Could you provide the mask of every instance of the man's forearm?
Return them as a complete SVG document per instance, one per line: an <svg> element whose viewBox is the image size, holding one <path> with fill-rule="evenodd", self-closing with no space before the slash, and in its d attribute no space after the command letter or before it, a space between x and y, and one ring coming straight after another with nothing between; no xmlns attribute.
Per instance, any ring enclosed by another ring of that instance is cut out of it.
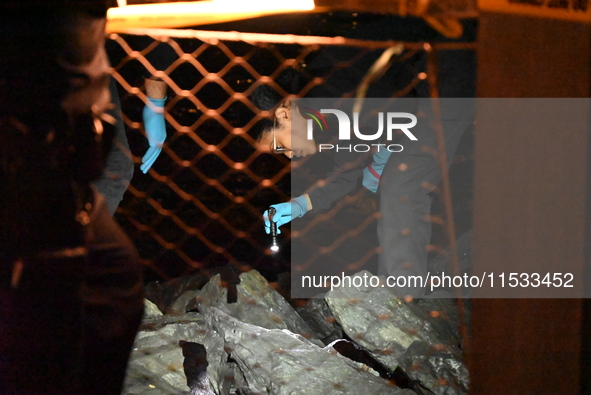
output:
<svg viewBox="0 0 591 395"><path fill-rule="evenodd" d="M145 88L146 94L149 98L161 100L166 98L167 94L167 86L165 82L157 79L149 78L145 80Z"/></svg>

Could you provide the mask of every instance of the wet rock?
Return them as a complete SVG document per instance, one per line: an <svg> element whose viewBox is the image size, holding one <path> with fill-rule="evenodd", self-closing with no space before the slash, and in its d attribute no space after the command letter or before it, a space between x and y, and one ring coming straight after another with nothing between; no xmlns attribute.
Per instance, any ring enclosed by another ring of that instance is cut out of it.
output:
<svg viewBox="0 0 591 395"><path fill-rule="evenodd" d="M144 345L149 344L150 346L170 344L173 343L177 344L180 340L198 342L206 335L207 329L204 317L198 313L187 313L182 316L163 315L158 317L147 317L143 320L136 338L136 345Z"/></svg>
<svg viewBox="0 0 591 395"><path fill-rule="evenodd" d="M136 337L128 366L123 394L132 394L157 393L184 394L190 390L185 373L183 352L179 341L189 341L199 343L204 338L207 331L203 317L195 312L181 317L169 316L164 315L145 318Z"/></svg>
<svg viewBox="0 0 591 395"><path fill-rule="evenodd" d="M426 299L418 301L406 302L393 296L387 288L357 287L339 287L328 293L326 297L327 302L336 319L350 339L365 349L377 360L392 372L399 366L413 380L417 380L431 391L447 391L451 394L461 393L467 388L468 376L459 347L460 341L457 318L457 311L453 299ZM424 361L420 360L421 352L427 352ZM417 368L412 374L406 370L412 367ZM372 275L362 271L357 276ZM430 358L436 351L438 356ZM419 371L424 371L424 375L418 375ZM416 345L424 345L425 349L420 348Z"/></svg>
<svg viewBox="0 0 591 395"><path fill-rule="evenodd" d="M156 304L161 311L167 314L169 313L169 309L185 292L190 290L195 291L201 289L214 275L219 275L225 283L230 285L239 283L238 275L232 267L228 265L210 269L197 271L189 275L171 280L163 283L157 282L153 282L145 286L146 298ZM176 307L176 314L180 310Z"/></svg>
<svg viewBox="0 0 591 395"><path fill-rule="evenodd" d="M223 337L209 326L210 329L202 341L202 344L206 351L207 365L207 372L211 387L215 393L220 395L233 394L238 394L240 390L248 387L244 376L236 363L228 361L229 355L225 350Z"/></svg>
<svg viewBox="0 0 591 395"><path fill-rule="evenodd" d="M216 395L211 386L208 373L207 372L208 363L206 357L206 351L203 345L197 343L181 341L180 345L183 351L184 361L184 368L187 379L187 383L190 389L192 395Z"/></svg>
<svg viewBox="0 0 591 395"><path fill-rule="evenodd" d="M197 309L198 304L196 299L199 292L198 290L187 290L182 294L169 306L167 310L167 314L176 315L182 315L189 311Z"/></svg>
<svg viewBox="0 0 591 395"><path fill-rule="evenodd" d="M312 330L316 337L317 337L326 345L343 338L343 332L341 327L339 326L325 300L320 298L313 298L308 301L308 303L301 307L297 308L297 312L304 320Z"/></svg>
<svg viewBox="0 0 591 395"><path fill-rule="evenodd" d="M215 306L227 314L244 322L270 329L286 329L310 339L318 345L322 345L321 341L315 338L313 332L306 322L298 315L293 307L278 293L269 285L265 278L255 270L240 274L240 282L236 287L236 303L227 303L228 290L222 284L220 276L215 276L202 288L197 297L200 312Z"/></svg>
<svg viewBox="0 0 591 395"><path fill-rule="evenodd" d="M189 394L189 392L171 385L167 380L158 376L152 371L145 368L139 364L130 364L127 369L126 374L126 379L124 387L122 391L122 395L182 395Z"/></svg>
<svg viewBox="0 0 591 395"><path fill-rule="evenodd" d="M327 293L326 300L335 317L349 338L367 350L378 360L393 371L398 365L398 360L413 342L418 341L455 349L457 344L457 338L447 338L437 333L428 319L415 312L417 307L393 296L391 292L385 287L366 287L338 287ZM355 274L359 276L372 276L366 271Z"/></svg>
<svg viewBox="0 0 591 395"><path fill-rule="evenodd" d="M180 348L167 346L144 348L133 352L130 361L130 367L128 368L125 388L123 392L127 394L134 393L135 389L142 386L138 382L142 384L147 388L159 389L172 388L175 394L181 394L188 393L189 389L184 371L183 364L184 359Z"/></svg>
<svg viewBox="0 0 591 395"><path fill-rule="evenodd" d="M248 387L242 390L249 394L324 394L413 394L414 392L401 389L367 371L362 370L352 361L341 356L332 348L321 348L299 335L292 333L287 330L268 329L242 322L233 318L216 308L209 308L206 313L208 323L219 334L226 350L244 374Z"/></svg>
<svg viewBox="0 0 591 395"><path fill-rule="evenodd" d="M183 293L168 287L167 314L162 315L158 307L146 300L146 314L136 340L128 369L124 394L198 394L202 395L253 394L390 394L409 393L464 394L468 385L468 374L459 351L458 310L453 298L425 298L409 304L396 298L385 288L336 288L327 294L326 299L313 299L296 311L257 271L249 271L227 282L218 274L198 290L189 289L196 281L182 283ZM194 310L196 304L201 313L184 311ZM402 390L392 383L397 383L408 389Z"/></svg>
<svg viewBox="0 0 591 395"><path fill-rule="evenodd" d="M156 305L147 299L144 299L144 317L162 316L163 314Z"/></svg>
<svg viewBox="0 0 591 395"><path fill-rule="evenodd" d="M222 366L221 374L222 373L221 377L222 379L219 384L219 392L216 393L222 395L229 394L249 394L246 390L248 388L248 384L245 379L243 374L238 365L234 362L228 362Z"/></svg>
<svg viewBox="0 0 591 395"><path fill-rule="evenodd" d="M449 343L461 346L460 311L461 307L463 315L462 317L465 323L469 318L469 313L470 305L469 300L464 299L460 300L453 298L451 294L445 291L436 291L426 297L419 299L411 306L416 314L429 321L440 337L447 339Z"/></svg>
<svg viewBox="0 0 591 395"><path fill-rule="evenodd" d="M421 342L415 342L410 346L399 360L400 367L407 373L409 377L422 383L426 387L436 394L441 395L459 395L468 393L469 377L468 370L458 354L439 347Z"/></svg>
<svg viewBox="0 0 591 395"><path fill-rule="evenodd" d="M420 381L414 380L410 377L399 367L392 372L377 361L365 350L355 343L348 340L341 339L329 344L342 355L372 369L381 377L395 383L398 387L410 389L419 395L428 395L433 393L429 389L422 385Z"/></svg>

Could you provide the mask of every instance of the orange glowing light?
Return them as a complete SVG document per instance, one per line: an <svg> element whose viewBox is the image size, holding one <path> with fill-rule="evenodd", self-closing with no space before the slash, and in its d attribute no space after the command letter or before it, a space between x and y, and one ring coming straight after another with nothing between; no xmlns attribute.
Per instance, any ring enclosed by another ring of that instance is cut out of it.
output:
<svg viewBox="0 0 591 395"><path fill-rule="evenodd" d="M131 29L152 28L173 28L186 27L207 24L221 23L282 13L309 11L314 10L314 0L299 0L286 3L273 0L213 0L211 1L200 1L131 5L125 5L125 1L120 2L121 7L108 9L106 31L110 33L125 32Z"/></svg>

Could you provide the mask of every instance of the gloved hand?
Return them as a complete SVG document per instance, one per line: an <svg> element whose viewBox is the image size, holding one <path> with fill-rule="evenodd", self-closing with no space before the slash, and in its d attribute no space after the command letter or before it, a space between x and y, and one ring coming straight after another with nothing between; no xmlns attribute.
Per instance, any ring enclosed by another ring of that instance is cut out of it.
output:
<svg viewBox="0 0 591 395"><path fill-rule="evenodd" d="M143 120L150 147L142 159L141 171L145 174L153 164L162 150L162 144L166 138L166 130L163 109L167 98L161 99L155 99L147 97L150 103L146 104L143 110Z"/></svg>
<svg viewBox="0 0 591 395"><path fill-rule="evenodd" d="M300 218L308 212L308 206L306 197L302 195L288 202L272 205L269 207L274 207L276 211L273 217L273 222L277 223L277 234L281 233L279 227L289 222L294 218ZM265 230L267 234L270 234L270 225L268 209L263 214L265 225Z"/></svg>
<svg viewBox="0 0 591 395"><path fill-rule="evenodd" d="M375 194L377 192L382 172L391 154L391 152L384 147L382 145L379 150L374 153L373 158L373 162L367 167L363 170L363 174L362 185L370 191Z"/></svg>

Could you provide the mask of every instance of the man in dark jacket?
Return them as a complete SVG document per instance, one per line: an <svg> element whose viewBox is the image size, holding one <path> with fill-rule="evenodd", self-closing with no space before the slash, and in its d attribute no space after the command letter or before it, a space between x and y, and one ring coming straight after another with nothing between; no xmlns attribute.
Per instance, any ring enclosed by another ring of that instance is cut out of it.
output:
<svg viewBox="0 0 591 395"><path fill-rule="evenodd" d="M398 297L420 297L425 294L424 281L427 272L427 256L431 235L431 224L428 219L431 211L431 193L442 179L442 170L438 161L437 123L441 122L448 167L464 131L472 124L474 99L458 99L473 97L474 65L474 54L459 53L446 53L441 56L439 73L442 78L438 87L443 99L436 101L441 108L441 117L436 116L433 111L434 100L429 99L429 87L426 80L417 84L409 100L414 103L409 106L419 121L412 130L416 141L402 138L399 152L391 153L383 149L375 154L366 168L363 156L367 153L341 152L335 154L335 168L325 179L308 189L303 195L295 197L291 201L272 205L276 212L272 220L281 226L312 211L316 212L326 210L335 202L356 189L361 179L364 186L374 193L379 193L381 215L378 221L378 236L382 252L379 258L378 274L391 277L389 284ZM312 155L319 150L317 142L308 139L306 122L299 108L289 103L284 103L274 108L276 119L274 127L264 131L259 141L262 148L292 157ZM386 98L406 86L425 66L425 57L417 56L390 70L368 91L367 98ZM345 74L344 81L332 81L332 87L355 87L361 81ZM327 59L338 58L339 52L346 52L337 47L322 50L331 52ZM267 233L270 225L267 211L264 215ZM310 64L322 62L322 52ZM364 133L376 132L375 126L371 126ZM256 96L252 99L257 103L262 102ZM301 106L311 102L297 101ZM368 111L374 110L369 103ZM327 93L333 95L338 92L333 91ZM328 130L336 130L331 125Z"/></svg>

